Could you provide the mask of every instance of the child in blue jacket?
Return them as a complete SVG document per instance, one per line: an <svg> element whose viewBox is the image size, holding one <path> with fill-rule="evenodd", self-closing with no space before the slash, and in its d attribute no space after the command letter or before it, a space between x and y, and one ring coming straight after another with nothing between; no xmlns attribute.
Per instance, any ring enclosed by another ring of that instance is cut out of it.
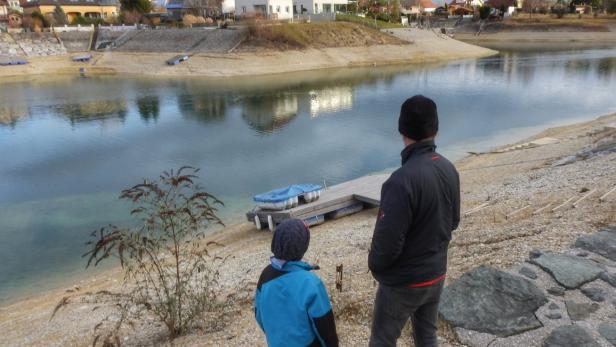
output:
<svg viewBox="0 0 616 347"><path fill-rule="evenodd" d="M311 271L314 267L301 260L308 248L310 237L310 231L300 219L288 219L279 224L274 233L272 240L271 249L274 256L270 258L271 264L264 269L258 281L255 299L255 314L257 322L266 335L268 346L273 347L283 346L287 347L304 346L338 347L338 340L334 317L327 292L320 278Z"/></svg>

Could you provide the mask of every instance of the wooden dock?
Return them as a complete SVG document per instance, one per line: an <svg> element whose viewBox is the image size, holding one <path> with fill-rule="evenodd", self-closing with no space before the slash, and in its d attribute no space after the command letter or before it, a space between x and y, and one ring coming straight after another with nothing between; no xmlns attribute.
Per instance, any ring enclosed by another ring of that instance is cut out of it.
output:
<svg viewBox="0 0 616 347"><path fill-rule="evenodd" d="M267 210L256 208L246 214L248 221L254 222L257 215L262 225L267 226L269 216L275 225L288 218L297 218L308 222L314 219L322 217L328 219L331 214L342 209L351 207L361 203L365 206L370 207L374 207L380 205L380 196L381 186L391 174L388 173L384 174L377 174L365 176L330 187L322 191L321 197L317 200L310 203L300 205L294 208L281 211Z"/></svg>

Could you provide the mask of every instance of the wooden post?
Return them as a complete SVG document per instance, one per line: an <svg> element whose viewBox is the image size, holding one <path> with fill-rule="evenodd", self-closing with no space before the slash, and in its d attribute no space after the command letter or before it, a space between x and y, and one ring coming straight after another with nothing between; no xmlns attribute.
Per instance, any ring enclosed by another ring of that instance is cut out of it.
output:
<svg viewBox="0 0 616 347"><path fill-rule="evenodd" d="M341 264L336 266L336 289L340 292L342 292L343 286L343 264Z"/></svg>

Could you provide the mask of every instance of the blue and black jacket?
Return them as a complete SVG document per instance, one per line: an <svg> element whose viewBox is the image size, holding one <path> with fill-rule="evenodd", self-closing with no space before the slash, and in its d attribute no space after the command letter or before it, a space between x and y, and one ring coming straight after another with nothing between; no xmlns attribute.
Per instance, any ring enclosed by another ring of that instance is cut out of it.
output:
<svg viewBox="0 0 616 347"><path fill-rule="evenodd" d="M298 346L304 347L309 346L338 347L338 340L333 313L326 289L319 277L310 271L314 267L302 261L288 261L279 270L270 264L263 270L258 283L255 298L255 314L257 322L266 335L268 346L274 347L281 346L289 347Z"/></svg>

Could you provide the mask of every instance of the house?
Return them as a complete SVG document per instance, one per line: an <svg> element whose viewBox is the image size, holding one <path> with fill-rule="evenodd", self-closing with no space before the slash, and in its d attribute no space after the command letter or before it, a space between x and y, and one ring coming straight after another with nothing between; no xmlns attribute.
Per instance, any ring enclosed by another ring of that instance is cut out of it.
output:
<svg viewBox="0 0 616 347"><path fill-rule="evenodd" d="M431 14L435 12L438 6L434 4L431 0L419 0L419 9L420 13Z"/></svg>
<svg viewBox="0 0 616 347"><path fill-rule="evenodd" d="M235 7L236 15L244 17L260 17L276 20L293 19L293 0L236 0Z"/></svg>
<svg viewBox="0 0 616 347"><path fill-rule="evenodd" d="M450 8L452 6L468 8L479 7L483 6L485 2L484 0L454 0L449 3Z"/></svg>
<svg viewBox="0 0 616 347"><path fill-rule="evenodd" d="M215 18L225 14L229 14L235 12L235 0L225 0L221 1L211 0L168 0L165 6L169 17L179 21L184 15L190 14L198 16Z"/></svg>
<svg viewBox="0 0 616 347"><path fill-rule="evenodd" d="M23 12L25 16L30 15L34 12L37 11L44 15L53 14L56 5L59 5L67 15L69 22L72 22L75 18L80 16L84 17L93 18L110 19L119 15L119 2L116 0L32 0L28 1L22 2Z"/></svg>
<svg viewBox="0 0 616 347"><path fill-rule="evenodd" d="M0 22L4 22L8 21L8 4L6 0L0 0Z"/></svg>
<svg viewBox="0 0 616 347"><path fill-rule="evenodd" d="M293 14L313 14L328 13L347 12L348 0L293 0Z"/></svg>

